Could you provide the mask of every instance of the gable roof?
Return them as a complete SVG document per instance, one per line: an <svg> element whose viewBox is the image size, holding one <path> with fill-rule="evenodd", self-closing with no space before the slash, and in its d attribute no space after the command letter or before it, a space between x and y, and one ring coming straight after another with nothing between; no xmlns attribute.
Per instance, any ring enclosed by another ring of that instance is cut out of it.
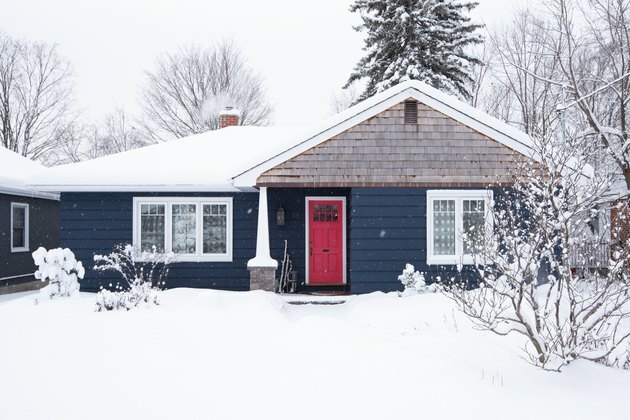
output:
<svg viewBox="0 0 630 420"><path fill-rule="evenodd" d="M524 133L424 83L416 81L407 81L382 92L326 120L317 126L306 130L295 128L238 126L225 128L96 159L52 168L31 177L28 182L31 187L47 191L228 191L251 190L255 187L259 176L268 170L407 99L415 99L492 139L526 156L533 156L530 147L531 139Z"/></svg>
<svg viewBox="0 0 630 420"><path fill-rule="evenodd" d="M289 149L244 171L233 178L233 183L236 187L256 184L256 179L264 172L316 146L329 139L407 99L414 99L477 131L526 156L533 157L533 152L531 148L532 140L527 134L475 108L422 82L412 80L401 83L367 99L327 120L319 126L315 128Z"/></svg>
<svg viewBox="0 0 630 420"><path fill-rule="evenodd" d="M14 195L42 198L51 199L58 199L59 195L38 191L27 186L27 178L46 169L44 166L12 151L0 146L0 193Z"/></svg>

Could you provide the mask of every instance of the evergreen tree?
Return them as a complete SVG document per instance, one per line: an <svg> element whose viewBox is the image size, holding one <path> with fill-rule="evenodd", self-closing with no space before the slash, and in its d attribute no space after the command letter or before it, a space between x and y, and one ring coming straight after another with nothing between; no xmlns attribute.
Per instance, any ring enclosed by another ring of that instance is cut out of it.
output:
<svg viewBox="0 0 630 420"><path fill-rule="evenodd" d="M465 0L355 0L349 11L361 13L363 24L353 28L358 31L367 30L364 50L368 52L357 64L345 87L360 79L368 79L367 86L359 100L365 99L378 92L404 81L412 79L422 81L436 88L464 99L470 98L470 65L481 63L477 59L465 53L465 47L482 42L482 36L475 32L484 26L471 23L467 14L479 3Z"/></svg>

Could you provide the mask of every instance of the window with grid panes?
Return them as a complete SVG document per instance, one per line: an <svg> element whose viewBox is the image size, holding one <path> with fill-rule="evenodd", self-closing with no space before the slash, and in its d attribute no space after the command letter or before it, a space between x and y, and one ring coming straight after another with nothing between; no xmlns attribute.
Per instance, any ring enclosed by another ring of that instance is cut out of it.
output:
<svg viewBox="0 0 630 420"><path fill-rule="evenodd" d="M144 251L152 251L153 247L160 251L173 252L178 260L185 261L231 261L232 255L232 199L216 197L197 197L193 198L179 197L155 197L149 198L135 197L137 216L134 220L134 243Z"/></svg>
<svg viewBox="0 0 630 420"><path fill-rule="evenodd" d="M484 190L428 190L427 195L428 220L427 229L427 263L432 264L471 264L474 256L479 250L481 245L491 230L491 219L488 210L492 192Z"/></svg>

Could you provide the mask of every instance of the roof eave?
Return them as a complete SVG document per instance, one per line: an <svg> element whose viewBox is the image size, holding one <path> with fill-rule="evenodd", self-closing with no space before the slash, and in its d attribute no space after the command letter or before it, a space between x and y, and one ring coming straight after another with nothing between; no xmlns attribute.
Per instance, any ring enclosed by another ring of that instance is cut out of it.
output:
<svg viewBox="0 0 630 420"><path fill-rule="evenodd" d="M19 196L32 198L36 198L52 200L58 201L60 198L59 190L46 191L37 189L21 188L14 188L6 186L0 186L0 194Z"/></svg>
<svg viewBox="0 0 630 420"><path fill-rule="evenodd" d="M81 184L69 185L56 185L48 184L46 185L30 185L34 188L45 191L57 191L62 193L67 192L172 192L176 191L187 192L242 192L247 190L243 187L239 188L228 184L220 185L179 184L146 184L112 185L85 185Z"/></svg>

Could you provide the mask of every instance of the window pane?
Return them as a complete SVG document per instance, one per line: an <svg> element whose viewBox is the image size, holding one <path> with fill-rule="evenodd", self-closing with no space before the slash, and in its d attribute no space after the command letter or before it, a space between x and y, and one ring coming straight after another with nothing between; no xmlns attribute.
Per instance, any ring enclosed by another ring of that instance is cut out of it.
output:
<svg viewBox="0 0 630 420"><path fill-rule="evenodd" d="M158 252L164 252L165 225L165 206L162 204L141 204L141 230L140 234L141 250L152 252L154 245Z"/></svg>
<svg viewBox="0 0 630 420"><path fill-rule="evenodd" d="M203 205L203 254L222 254L227 253L227 205L221 204L219 205Z"/></svg>
<svg viewBox="0 0 630 420"><path fill-rule="evenodd" d="M196 254L196 204L172 204L172 251L177 254Z"/></svg>
<svg viewBox="0 0 630 420"><path fill-rule="evenodd" d="M455 255L455 200L439 200L434 201L433 212L433 241L434 255Z"/></svg>
<svg viewBox="0 0 630 420"><path fill-rule="evenodd" d="M25 229L26 221L26 209L23 207L13 207L12 211L13 213L13 224L12 228L13 232L13 242L12 246L15 248L22 248L26 247Z"/></svg>
<svg viewBox="0 0 630 420"><path fill-rule="evenodd" d="M484 215L485 205L483 200L464 200L463 222L464 244L464 254L472 254L479 251L481 245L484 238L485 214Z"/></svg>

